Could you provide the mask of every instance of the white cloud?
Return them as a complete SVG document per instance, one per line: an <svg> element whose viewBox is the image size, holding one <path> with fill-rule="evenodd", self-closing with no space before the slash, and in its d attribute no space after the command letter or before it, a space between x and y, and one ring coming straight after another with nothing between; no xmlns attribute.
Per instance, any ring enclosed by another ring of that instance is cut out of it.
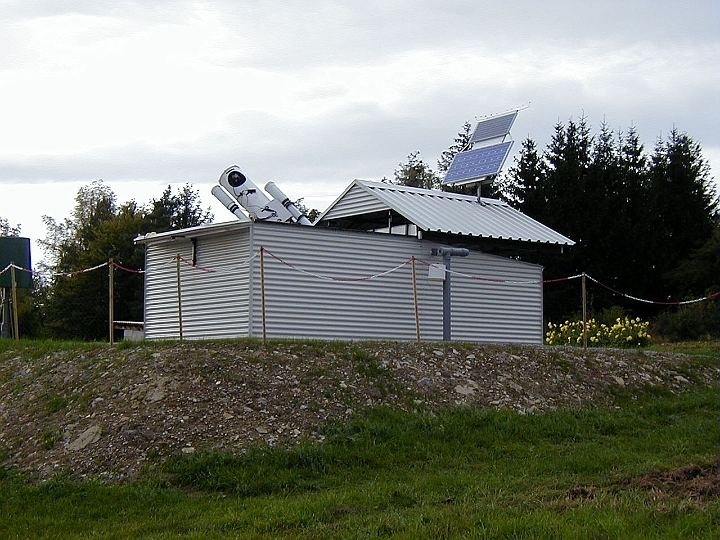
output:
<svg viewBox="0 0 720 540"><path fill-rule="evenodd" d="M325 208L354 177L379 178L392 175L395 167L415 150L432 166L467 119L531 103L519 116L512 133L517 142L529 136L544 148L556 122L585 114L595 130L603 120L618 130L634 125L650 151L656 138L676 126L700 142L715 171L720 170L720 85L716 70L720 64L719 5L713 0L691 3L610 0L591 4L561 0L550 2L483 2L460 0L311 1L95 2L6 1L0 29L0 216L22 224L25 232L38 237L39 199L51 198L59 220L67 216L78 184L102 177L119 196L127 184L140 202L158 196L168 182L196 184L206 205L214 202L208 191L224 168L236 162L260 185L274 179L291 197L305 197L307 205ZM33 193L32 205L17 193ZM219 209L216 219L231 219Z"/></svg>

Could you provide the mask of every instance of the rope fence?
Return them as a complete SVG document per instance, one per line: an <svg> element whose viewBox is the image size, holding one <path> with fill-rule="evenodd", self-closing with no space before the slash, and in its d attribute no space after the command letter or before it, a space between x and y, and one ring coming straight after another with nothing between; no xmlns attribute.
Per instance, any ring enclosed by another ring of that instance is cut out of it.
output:
<svg viewBox="0 0 720 540"><path fill-rule="evenodd" d="M260 259L262 302L263 340L266 340L265 317L265 255L292 270L318 280L337 282L347 282L372 281L389 275L411 265L413 292L418 343L420 339L420 333L417 298L417 282L416 263L437 268L442 266L414 256L386 270L362 276L332 276L308 271L284 259L280 256L264 247L260 247L256 253L232 266L219 269L202 267L197 265L178 254L166 262L176 266L179 335L182 342L182 294L180 274L180 265L208 274L222 274L248 267L258 258ZM664 306L678 306L698 303L720 297L720 291L695 299L679 301L661 301L645 299L616 290L585 273L559 278L543 280L511 280L491 278L456 271L445 268L438 268L442 272L463 278L482 282L512 285L525 285L550 284L578 279L582 279L583 318L586 319L586 279L618 296L642 303ZM52 277L61 277L70 278L108 267L109 271L109 304L110 344L114 342L113 308L114 298L114 270L137 274L145 274L147 270L127 268L111 259L106 262L88 268L71 271L52 273ZM32 273L32 270L11 264L0 270L0 275L8 272L12 272L14 324L15 337L18 338L17 318L16 283L14 277L16 271Z"/></svg>

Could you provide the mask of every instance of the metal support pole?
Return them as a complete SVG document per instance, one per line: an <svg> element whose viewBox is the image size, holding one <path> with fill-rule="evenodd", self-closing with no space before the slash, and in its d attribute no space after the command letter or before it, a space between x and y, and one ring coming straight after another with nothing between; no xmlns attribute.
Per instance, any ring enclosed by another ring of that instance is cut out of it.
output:
<svg viewBox="0 0 720 540"><path fill-rule="evenodd" d="M451 284L451 259L449 255L443 255L443 263L445 267L445 277L443 281L443 341L451 341L451 307L452 309L451 294L452 289Z"/></svg>
<svg viewBox="0 0 720 540"><path fill-rule="evenodd" d="M443 341L451 341L451 275L450 271L451 267L451 256L458 256L464 257L469 255L469 250L465 248L432 248L432 255L437 256L439 255L443 257L443 263L445 266L445 275L443 283Z"/></svg>

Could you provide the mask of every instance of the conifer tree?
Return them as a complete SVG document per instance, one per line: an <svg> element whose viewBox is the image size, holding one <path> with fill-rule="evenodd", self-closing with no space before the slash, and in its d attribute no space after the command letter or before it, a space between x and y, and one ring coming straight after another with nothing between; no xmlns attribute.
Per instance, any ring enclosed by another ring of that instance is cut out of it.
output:
<svg viewBox="0 0 720 540"><path fill-rule="evenodd" d="M512 205L530 216L543 216L547 202L544 189L545 169L544 161L538 153L536 142L527 137L522 143L522 148L514 166L509 168L508 173L502 179L502 190L503 198Z"/></svg>
<svg viewBox="0 0 720 540"><path fill-rule="evenodd" d="M666 140L659 140L651 158L646 155L635 128L614 135L604 123L596 137L591 137L585 118L578 122L558 123L551 142L542 154L538 155L534 142L527 139L503 183L507 200L525 213L571 238L577 243L561 257L540 256L537 261L544 265L546 278L562 277L585 272L615 289L648 299L663 300L677 297L691 289L680 285L683 281L696 284L691 288L702 294L700 282L709 280L700 261L707 261L713 245L714 232L718 225L718 201L712 187L708 163L703 159L700 145L674 129ZM576 313L579 306L575 287L561 284L546 289L545 301L546 315L555 320ZM657 315L657 309L604 291L594 291L591 300L596 311L618 304L628 311L647 316Z"/></svg>
<svg viewBox="0 0 720 540"><path fill-rule="evenodd" d="M667 277L694 251L702 247L712 236L716 225L717 197L711 184L710 167L702 156L700 145L687 135L673 129L665 140L658 140L651 161L649 175L649 188L653 236L652 240L653 272L649 277L655 293L667 295L677 294L680 290L668 287Z"/></svg>
<svg viewBox="0 0 720 540"><path fill-rule="evenodd" d="M442 152L440 157L438 160L438 171L442 173L446 172L449 168L454 158L457 153L464 150L469 146L471 135L472 124L467 120L463 125L461 130L456 136L452 145L446 150Z"/></svg>
<svg viewBox="0 0 720 540"><path fill-rule="evenodd" d="M194 226L212 221L213 217L209 210L203 210L200 202L199 193L189 184L185 184L176 195L169 184L159 199L152 199L148 219L153 230L157 232L180 229Z"/></svg>
<svg viewBox="0 0 720 540"><path fill-rule="evenodd" d="M472 124L468 121L466 121L456 136L453 143L447 150L443 151L438 161L438 177L449 170L453 160L458 153L473 148L470 142L472 135ZM493 198L504 198L502 180L498 175L495 175L483 181L481 191L482 197ZM471 182L467 184L455 185L443 184L439 186L443 191L471 195L477 195L479 187L477 182Z"/></svg>

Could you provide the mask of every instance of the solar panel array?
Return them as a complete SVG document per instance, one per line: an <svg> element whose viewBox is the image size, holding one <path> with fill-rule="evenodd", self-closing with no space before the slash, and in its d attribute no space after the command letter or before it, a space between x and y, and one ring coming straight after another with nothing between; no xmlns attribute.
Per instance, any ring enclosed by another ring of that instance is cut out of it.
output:
<svg viewBox="0 0 720 540"><path fill-rule="evenodd" d="M510 151L513 141L509 141L498 144L479 148L457 153L452 162L443 181L443 184L449 184L468 183L479 180L485 177L498 173L502 167Z"/></svg>
<svg viewBox="0 0 720 540"><path fill-rule="evenodd" d="M512 141L505 141L520 109L479 121L469 141L470 150L458 152L454 157L443 180L443 184L463 184L479 182L488 177L499 173L510 151Z"/></svg>
<svg viewBox="0 0 720 540"><path fill-rule="evenodd" d="M508 134L513 123L519 111L515 111L501 116L497 116L483 121L479 121L470 140L471 144L499 137L503 137Z"/></svg>

